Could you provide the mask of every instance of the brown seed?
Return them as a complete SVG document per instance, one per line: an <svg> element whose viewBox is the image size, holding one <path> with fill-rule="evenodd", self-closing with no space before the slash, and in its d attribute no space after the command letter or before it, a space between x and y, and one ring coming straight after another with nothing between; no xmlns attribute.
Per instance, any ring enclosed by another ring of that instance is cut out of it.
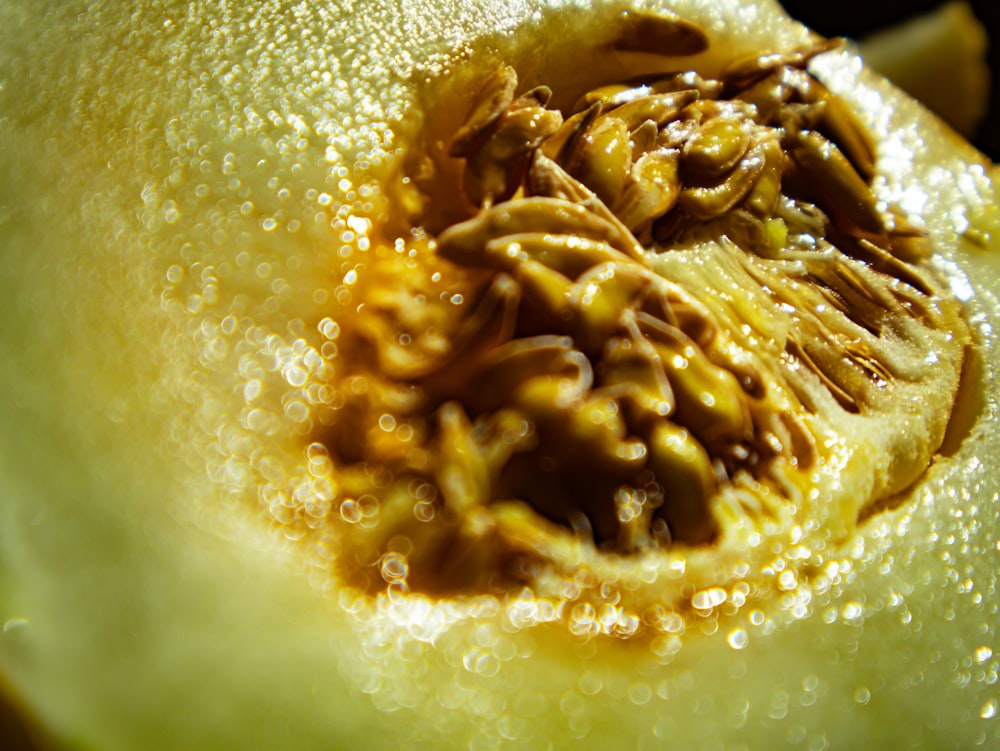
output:
<svg viewBox="0 0 1000 751"><path fill-rule="evenodd" d="M630 141L632 148L632 156L633 162L637 160L642 156L651 151L656 147L657 138L659 131L655 121L648 120L633 131L630 136Z"/></svg>
<svg viewBox="0 0 1000 751"><path fill-rule="evenodd" d="M595 267L584 273L570 289L568 303L573 311L573 336L581 350L590 353L599 351L603 344L621 325L624 312L641 291L653 282L654 274L636 263L607 263Z"/></svg>
<svg viewBox="0 0 1000 751"><path fill-rule="evenodd" d="M805 354L804 360L814 371L834 396L848 412L859 413L867 406L874 394L871 382L863 369L845 353L843 343L836 340L821 322L813 320L802 325L801 348L800 352Z"/></svg>
<svg viewBox="0 0 1000 751"><path fill-rule="evenodd" d="M626 84L611 84L590 90L579 99L572 110L578 113L594 105L599 104L610 109L654 93L651 87L645 84L634 86Z"/></svg>
<svg viewBox="0 0 1000 751"><path fill-rule="evenodd" d="M591 129L603 110L601 102L596 102L585 110L576 113L565 120L560 128L542 144L540 151L546 157L556 161L565 166L573 164L582 145L584 136Z"/></svg>
<svg viewBox="0 0 1000 751"><path fill-rule="evenodd" d="M503 113L513 100L517 85L517 75L513 68L505 64L494 69L490 77L484 84L482 90L483 94L476 103L465 123L452 140L449 147L449 155L455 157L466 157L473 153L489 135L490 128L497 123Z"/></svg>
<svg viewBox="0 0 1000 751"><path fill-rule="evenodd" d="M919 267L913 265L904 258L900 258L896 250L896 237L891 243L892 252L865 238L861 238L847 247L841 248L846 252L855 251L852 255L866 262L875 270L892 277L912 287L923 295L928 296L933 294L934 286L928 279L925 271ZM927 242L926 238L922 239Z"/></svg>
<svg viewBox="0 0 1000 751"><path fill-rule="evenodd" d="M630 409L630 424L637 423L645 424L669 417L675 409L675 399L656 349L632 326L628 337L615 337L609 340L602 352L598 369L600 392L613 397Z"/></svg>
<svg viewBox="0 0 1000 751"><path fill-rule="evenodd" d="M572 165L567 167L571 173L594 192L604 203L610 206L614 205L626 184L632 160L632 148L629 135L624 122L616 117L606 117L600 119L585 135L577 156Z"/></svg>
<svg viewBox="0 0 1000 751"><path fill-rule="evenodd" d="M463 396L463 402L477 412L497 410L510 402L517 388L531 378L539 376L555 376L573 381L580 394L591 389L593 382L593 375L586 358L572 357L572 340L567 336L543 335L533 337L516 339L500 346L491 352L483 370Z"/></svg>
<svg viewBox="0 0 1000 751"><path fill-rule="evenodd" d="M540 263L574 280L588 269L601 263L626 261L627 257L603 241L593 240L573 235L555 235L543 232L514 234L488 241L485 247L484 260L492 267L511 272L517 264L530 259Z"/></svg>
<svg viewBox="0 0 1000 751"><path fill-rule="evenodd" d="M525 187L528 196L535 197L557 198L572 203L585 203L589 200L596 199L592 192L570 175L556 162L544 154L543 149L534 151L526 176Z"/></svg>
<svg viewBox="0 0 1000 751"><path fill-rule="evenodd" d="M522 291L524 299L522 308L521 331L530 335L544 332L562 334L573 334L575 330L574 313L570 300L573 281L557 271L535 260L525 259L516 266L512 272Z"/></svg>
<svg viewBox="0 0 1000 751"><path fill-rule="evenodd" d="M390 376L415 382L432 393L439 394L458 394L483 366L483 362L494 348L508 341L514 334L521 295L521 289L514 279L505 274L497 274L476 305L473 312L464 319L459 330L455 335L449 351L442 357L416 363L404 372L387 371Z"/></svg>
<svg viewBox="0 0 1000 751"><path fill-rule="evenodd" d="M800 194L820 207L845 231L884 237L886 230L885 222L870 188L848 160L835 145L816 132L808 131L791 135L786 145L787 151L796 167L795 178L795 188Z"/></svg>
<svg viewBox="0 0 1000 751"><path fill-rule="evenodd" d="M752 422L742 390L731 372L712 363L695 343L679 330L662 322L640 314L638 321L639 327L657 350L677 400L675 420L686 427L704 443L708 445L744 440L752 435Z"/></svg>
<svg viewBox="0 0 1000 751"><path fill-rule="evenodd" d="M472 435L472 427L462 407L457 402L449 402L442 406L438 414L440 432L438 454L440 458L435 479L449 509L458 514L487 503L490 496L490 480L484 456Z"/></svg>
<svg viewBox="0 0 1000 751"><path fill-rule="evenodd" d="M700 99L700 94L695 88L682 91L653 95L636 99L609 110L605 110L603 117L613 116L623 121L628 131L632 132L649 120L653 121L659 127L678 116L684 109Z"/></svg>
<svg viewBox="0 0 1000 751"><path fill-rule="evenodd" d="M789 52L756 55L735 60L723 67L721 77L729 87L739 90L783 67L804 68L813 57L843 47L845 43L843 39L820 40L814 45Z"/></svg>
<svg viewBox="0 0 1000 751"><path fill-rule="evenodd" d="M693 89L699 91L701 98L716 99L722 94L724 87L720 81L702 78L696 71L687 71L682 73L674 73L657 76L642 76L623 83L607 85L591 90L578 100L573 111L577 112L597 102L601 103L609 110L615 107L646 96L670 93Z"/></svg>
<svg viewBox="0 0 1000 751"><path fill-rule="evenodd" d="M486 243L491 240L525 232L544 232L563 235L573 235L607 242L625 252L629 252L619 246L623 239L618 228L580 205L556 198L533 197L497 205L483 211L471 219L448 228L439 237L437 243L438 254L456 263L472 266L482 265Z"/></svg>
<svg viewBox="0 0 1000 751"><path fill-rule="evenodd" d="M628 183L614 209L621 221L634 233L643 228L672 209L681 193L681 183L678 175L680 158L678 150L655 150L641 157L632 168Z"/></svg>
<svg viewBox="0 0 1000 751"><path fill-rule="evenodd" d="M617 50L649 53L665 56L690 56L705 51L709 45L708 37L701 28L667 11L630 13L624 16L623 24L611 45Z"/></svg>
<svg viewBox="0 0 1000 751"><path fill-rule="evenodd" d="M565 424L560 433L560 440L567 440L572 448L571 456L578 461L582 459L603 467L605 472L621 475L639 470L646 461L646 448L641 441L628 437L626 424L616 401L598 393L590 393L576 409L567 410Z"/></svg>
<svg viewBox="0 0 1000 751"><path fill-rule="evenodd" d="M933 246L925 233L913 234L906 232L897 234L892 232L890 247L893 255L903 261L910 263L916 263L929 257L933 254Z"/></svg>
<svg viewBox="0 0 1000 751"><path fill-rule="evenodd" d="M647 465L663 487L664 501L655 514L667 522L672 538L695 544L707 543L717 534L717 524L711 512L708 500L716 490L716 481L710 456L686 429L668 421L656 423L647 439L649 454Z"/></svg>
<svg viewBox="0 0 1000 751"><path fill-rule="evenodd" d="M660 77L651 79L649 85L652 93L666 93L691 89L699 91L702 99L717 99L723 94L724 84L720 81L713 79L706 79L693 70L678 73L668 74Z"/></svg>
<svg viewBox="0 0 1000 751"><path fill-rule="evenodd" d="M757 108L759 121L765 123L772 123L777 121L777 114L791 99L793 92L793 87L786 82L788 68L782 68L767 75L756 81L735 95L738 100L752 104Z"/></svg>
<svg viewBox="0 0 1000 751"><path fill-rule="evenodd" d="M469 198L478 205L506 200L515 192L521 180L530 153L559 128L563 121L559 112L541 107L533 94L520 97L503 114L486 140L468 157L464 178L464 188Z"/></svg>
<svg viewBox="0 0 1000 751"><path fill-rule="evenodd" d="M870 182L876 173L875 164L876 152L873 139L839 97L835 96L817 80L813 78L813 88L823 104L818 121L814 124L815 129L832 141L845 155L865 182Z"/></svg>
<svg viewBox="0 0 1000 751"><path fill-rule="evenodd" d="M608 241L612 246L634 260L645 264L645 249L604 202L599 199L591 190L570 175L556 163L544 156L540 151L536 151L527 175L527 192L532 196L557 198L583 207L612 227L616 234L615 241Z"/></svg>
<svg viewBox="0 0 1000 751"><path fill-rule="evenodd" d="M686 178L698 181L711 180L731 170L744 155L750 144L750 136L744 123L734 118L719 117L710 119L697 130L685 144L682 150L683 172Z"/></svg>
<svg viewBox="0 0 1000 751"><path fill-rule="evenodd" d="M697 219L705 220L720 216L731 209L747 195L763 172L765 164L763 147L759 146L752 149L719 184L707 186L690 186L683 189L679 198L679 205L689 215Z"/></svg>
<svg viewBox="0 0 1000 751"><path fill-rule="evenodd" d="M761 145L764 162L762 173L753 186L746 198L745 205L758 216L766 218L773 216L781 196L782 178L784 170L785 156L777 137L769 137Z"/></svg>

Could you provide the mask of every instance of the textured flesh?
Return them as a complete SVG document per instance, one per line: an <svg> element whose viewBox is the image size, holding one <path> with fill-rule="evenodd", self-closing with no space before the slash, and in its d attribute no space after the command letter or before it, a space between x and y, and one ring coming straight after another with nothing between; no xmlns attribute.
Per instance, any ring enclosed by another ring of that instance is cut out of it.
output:
<svg viewBox="0 0 1000 751"><path fill-rule="evenodd" d="M967 332L951 290L923 264L870 267L847 260L856 227L843 208L876 200L844 156L836 169L796 180L786 169L782 193L804 183L856 185L850 196L812 191L832 219L821 229L815 207L784 201L778 218L758 191L751 207L693 198L725 188L685 188L671 211L635 201L636 173L660 163L665 180L712 182L715 159L704 144L727 142L734 174L753 169L764 142L778 150L766 183L775 186L784 142L807 169L815 170L827 145L805 151L792 108L738 109L739 74L723 72L727 85L702 82L702 98L691 104L692 91L635 99L618 109L608 102L586 138L559 136L579 127L582 109L541 145L516 193L512 163L562 120L528 94L516 98L491 132L496 96L489 91L448 152L468 157L462 181L469 199L494 190L493 204L436 236L436 253L404 235L393 248L376 247L353 288L359 304L355 315L339 317L337 382L347 403L335 412L313 459L331 460L341 487L341 518L304 533L345 539L336 559L348 580L376 590L484 591L488 582L577 603L621 608L610 629L634 633L651 602L658 610L704 601L707 587L757 587L776 545L797 548L780 574L787 578L824 567L828 554L869 514L920 477L943 438L959 381ZM435 226L438 215L464 207L447 182L455 160L437 157L438 177L415 178L428 199L417 226ZM627 174L626 120L637 124L655 110L664 113L661 137L686 146L649 151ZM804 73L789 62L778 76L801 81ZM876 236L883 219L870 216L862 220ZM382 483L372 483L372 466L385 467ZM700 115L699 138L683 135ZM738 119L748 141L731 139ZM553 100L576 98L556 85ZM514 89L509 71L498 91ZM454 349L440 349L447 330Z"/></svg>
<svg viewBox="0 0 1000 751"><path fill-rule="evenodd" d="M354 613L336 590L324 592L287 542L245 513L247 489L281 477L301 410L280 396L301 378L296 346L326 292L336 296L356 260L340 254L366 226L358 217L383 206L373 180L395 180L398 148L419 128L419 83L453 69L458 79L475 73L455 62L472 49L499 48L567 77L586 33L563 26L578 13L526 4L438 6L365 3L353 8L267 5L243 12L215 4L169 9L153 5L9 3L0 10L0 239L4 255L0 425L0 671L65 746L96 749L221 747L384 748L419 742L443 748L593 747L744 746L966 748L997 743L998 477L990 468L1000 452L995 337L1000 266L985 234L998 229L991 167L845 54L824 62L828 83L854 105L881 145L879 194L923 219L941 255L937 262L967 306L978 353L968 376L973 387L944 455L899 510L869 526L815 587L792 581L771 601L748 601L650 643L574 639L561 627L521 627L547 617L543 604L473 602L467 607L413 600ZM691 2L673 6L736 52L799 45L809 37L770 4ZM585 21L597 41L618 7L606 6Z"/></svg>

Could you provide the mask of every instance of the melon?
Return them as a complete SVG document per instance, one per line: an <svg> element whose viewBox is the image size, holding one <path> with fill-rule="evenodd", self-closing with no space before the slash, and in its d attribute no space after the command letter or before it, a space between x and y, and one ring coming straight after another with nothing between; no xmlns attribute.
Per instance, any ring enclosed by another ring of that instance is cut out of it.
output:
<svg viewBox="0 0 1000 751"><path fill-rule="evenodd" d="M64 749L441 748L970 748L999 742L995 612L1000 561L996 346L1000 270L994 166L916 102L867 69L852 45L821 40L768 0L389 4L30 3L15 1L0 9L0 241L3 245L0 432L0 673L5 691L48 745Z"/></svg>

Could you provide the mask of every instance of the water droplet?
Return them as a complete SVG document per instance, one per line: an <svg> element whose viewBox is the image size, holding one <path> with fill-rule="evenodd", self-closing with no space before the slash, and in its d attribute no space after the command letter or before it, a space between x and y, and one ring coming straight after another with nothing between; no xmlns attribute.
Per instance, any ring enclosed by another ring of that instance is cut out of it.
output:
<svg viewBox="0 0 1000 751"><path fill-rule="evenodd" d="M863 613L863 607L857 602L848 602L844 607L842 611L842 616L848 620L854 620L860 618Z"/></svg>
<svg viewBox="0 0 1000 751"><path fill-rule="evenodd" d="M2 630L3 634L7 634L15 631L16 630L26 628L30 623L27 618L12 618L4 622Z"/></svg>
<svg viewBox="0 0 1000 751"><path fill-rule="evenodd" d="M740 650L746 647L748 642L748 637L746 631L741 628L736 628L729 632L727 637L727 641L730 647L737 650Z"/></svg>
<svg viewBox="0 0 1000 751"><path fill-rule="evenodd" d="M628 695L631 702L637 705L644 705L648 703L652 696L652 691L648 684L644 683L636 683L629 688Z"/></svg>
<svg viewBox="0 0 1000 751"><path fill-rule="evenodd" d="M692 603L695 608L699 610L708 610L723 604L727 598L727 594L725 590L721 588L716 587L698 592L692 597Z"/></svg>
<svg viewBox="0 0 1000 751"><path fill-rule="evenodd" d="M296 364L285 369L284 376L289 385L295 388L301 388L306 382L308 378L308 372Z"/></svg>
<svg viewBox="0 0 1000 751"><path fill-rule="evenodd" d="M995 698L989 700L982 705L980 712L980 717L984 719L991 719L996 716L998 704L997 700Z"/></svg>

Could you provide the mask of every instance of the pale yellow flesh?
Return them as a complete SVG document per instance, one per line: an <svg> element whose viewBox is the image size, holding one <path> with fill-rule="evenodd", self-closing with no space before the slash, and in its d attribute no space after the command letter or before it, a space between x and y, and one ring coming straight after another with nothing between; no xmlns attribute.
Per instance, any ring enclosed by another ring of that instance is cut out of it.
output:
<svg viewBox="0 0 1000 751"><path fill-rule="evenodd" d="M882 144L881 194L925 221L957 290L967 297L981 357L979 414L960 446L934 468L901 511L877 521L842 558L828 593L792 586L783 602L753 602L697 632L651 644L573 641L558 627L507 631L505 614L458 619L444 607L392 606L364 619L344 612L335 590L324 594L289 546L252 516L254 484L270 470L219 460L220 444L238 458L255 448L275 458L297 443L292 417L277 412L275 436L262 436L273 390L251 416L245 388L260 364L265 387L289 382L266 369L267 357L217 345L225 316L236 311L288 347L324 308L314 291L342 285L341 233L330 221L361 180L339 184L337 154L352 168L355 154L379 159L367 168L387 181L396 163L393 151L419 123L408 108L418 82L448 66L466 78L476 69L451 64L467 40L528 24L518 35L493 39L546 72L567 75L578 55L565 28L536 25L531 3L441 8L422 3L398 16L393 4L223 11L216 3L169 13L136 4L134 17L114 3L44 11L39 3L12 2L0 9L0 246L2 250L0 347L0 669L56 738L68 748L118 749L325 748L600 748L745 747L966 748L1000 741L997 623L1000 518L997 415L1000 393L993 357L1000 279L991 168L845 55L824 63L830 85L855 104ZM739 49L803 43L808 36L767 4L685 2L674 6ZM615 8L605 8L585 23L604 29Z"/></svg>
<svg viewBox="0 0 1000 751"><path fill-rule="evenodd" d="M862 39L859 47L866 64L887 77L940 116L960 133L970 138L975 134L987 110L989 103L991 75L986 54L990 43L985 29L967 2L951 0L930 12Z"/></svg>

